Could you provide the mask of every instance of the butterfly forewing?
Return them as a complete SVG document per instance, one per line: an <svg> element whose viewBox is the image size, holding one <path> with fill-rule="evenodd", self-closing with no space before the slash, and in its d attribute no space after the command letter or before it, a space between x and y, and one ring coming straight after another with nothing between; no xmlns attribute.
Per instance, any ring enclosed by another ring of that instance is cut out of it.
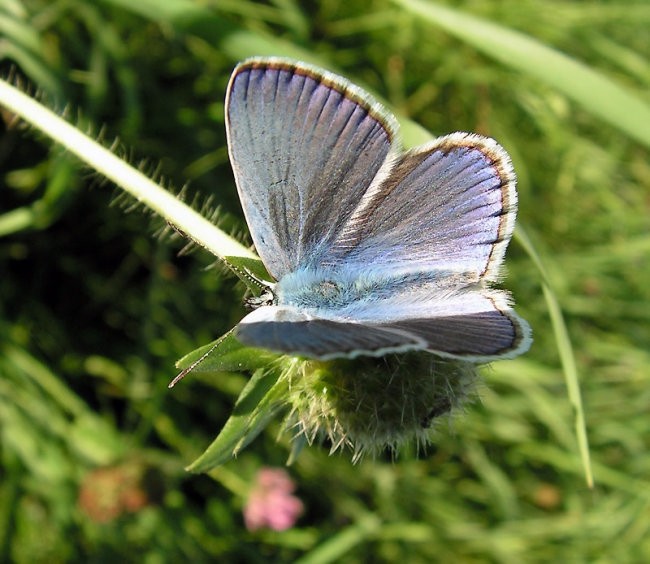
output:
<svg viewBox="0 0 650 564"><path fill-rule="evenodd" d="M514 175L507 155L493 140L470 134L454 134L439 139L424 147L409 152L398 158L388 177L371 189L326 259L335 264L372 264L391 273L407 271L435 272L465 272L470 279L496 279L507 244L511 236L516 214L516 196Z"/></svg>
<svg viewBox="0 0 650 564"><path fill-rule="evenodd" d="M253 59L239 65L232 75L226 102L228 145L240 197L256 248L270 273L277 279L301 266L318 263L320 255L331 246L386 160L396 129L393 119L383 113L372 99L345 80L309 67L277 59Z"/></svg>

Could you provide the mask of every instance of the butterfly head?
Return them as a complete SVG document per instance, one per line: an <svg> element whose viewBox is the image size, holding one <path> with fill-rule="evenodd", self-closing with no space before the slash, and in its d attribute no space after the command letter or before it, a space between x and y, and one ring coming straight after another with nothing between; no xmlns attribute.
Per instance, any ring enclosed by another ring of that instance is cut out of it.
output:
<svg viewBox="0 0 650 564"><path fill-rule="evenodd" d="M261 293L257 296L251 296L245 299L245 306L249 309L253 310L263 306L275 305L277 301L275 294L273 290L273 286L269 285L265 285Z"/></svg>

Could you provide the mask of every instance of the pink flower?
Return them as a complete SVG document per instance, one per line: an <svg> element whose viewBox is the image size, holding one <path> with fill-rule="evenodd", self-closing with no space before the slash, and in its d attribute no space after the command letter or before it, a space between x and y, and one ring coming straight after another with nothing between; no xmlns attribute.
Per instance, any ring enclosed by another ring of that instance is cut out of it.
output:
<svg viewBox="0 0 650 564"><path fill-rule="evenodd" d="M251 531L266 528L278 531L286 530L294 525L297 519L302 513L304 508L302 501L292 494L295 489L295 485L286 471L282 469L266 467L259 470L256 476L254 485L249 495L244 511L244 519L247 529Z"/></svg>

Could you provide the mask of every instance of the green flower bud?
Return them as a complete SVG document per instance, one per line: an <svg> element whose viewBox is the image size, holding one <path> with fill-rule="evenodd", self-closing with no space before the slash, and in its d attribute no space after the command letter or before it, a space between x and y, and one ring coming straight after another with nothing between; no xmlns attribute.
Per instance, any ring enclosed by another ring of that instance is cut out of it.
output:
<svg viewBox="0 0 650 564"><path fill-rule="evenodd" d="M288 402L291 408L287 423L311 443L316 439L326 438L332 443L332 451L348 446L353 452L353 460L357 460L365 454L375 455L387 448L396 451L405 443L415 439L419 445L427 445L430 440L432 423L439 417L461 406L474 396L478 377L476 365L469 362L443 359L427 353L409 353L379 357L363 357L352 360L306 361L289 378Z"/></svg>

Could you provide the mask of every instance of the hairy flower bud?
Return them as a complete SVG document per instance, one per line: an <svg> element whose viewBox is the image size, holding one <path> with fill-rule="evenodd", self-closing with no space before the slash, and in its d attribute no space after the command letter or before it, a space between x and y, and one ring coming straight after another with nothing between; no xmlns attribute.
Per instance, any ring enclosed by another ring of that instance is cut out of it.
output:
<svg viewBox="0 0 650 564"><path fill-rule="evenodd" d="M431 427L434 420L460 406L473 396L478 378L476 364L453 360L446 360L423 352L379 357L363 357L352 360L307 361L302 364L302 369L291 375L287 399L291 407L288 423L310 442L319 438L326 438L331 442L333 451L347 445L353 452L353 459L357 460L366 453L374 455L388 448L394 451L408 441L415 439L419 445L426 445L430 441Z"/></svg>

